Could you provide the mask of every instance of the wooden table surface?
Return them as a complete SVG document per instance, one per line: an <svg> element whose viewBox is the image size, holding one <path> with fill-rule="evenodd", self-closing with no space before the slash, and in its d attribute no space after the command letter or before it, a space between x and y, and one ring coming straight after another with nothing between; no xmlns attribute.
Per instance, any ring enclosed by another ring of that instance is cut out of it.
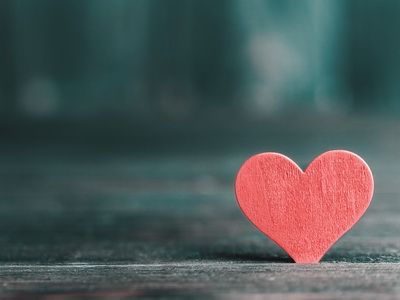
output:
<svg viewBox="0 0 400 300"><path fill-rule="evenodd" d="M287 119L233 126L215 130L201 127L188 132L171 127L161 133L141 134L137 128L131 133L101 135L89 130L85 133L68 135L68 130L53 132L49 129L18 127L8 133L4 127L0 150L0 299L37 298L53 299L76 298L102 298L109 299L137 297L152 298L236 298L333 299L400 299L400 134L400 121L381 118L349 117L312 119L307 121ZM304 167L317 155L330 149L346 149L356 152L368 162L375 176L375 194L370 208L360 222L331 248L319 264L294 264L288 255L255 228L243 215L237 205L233 190L233 181L238 169L245 159L258 152L276 151L287 155Z"/></svg>

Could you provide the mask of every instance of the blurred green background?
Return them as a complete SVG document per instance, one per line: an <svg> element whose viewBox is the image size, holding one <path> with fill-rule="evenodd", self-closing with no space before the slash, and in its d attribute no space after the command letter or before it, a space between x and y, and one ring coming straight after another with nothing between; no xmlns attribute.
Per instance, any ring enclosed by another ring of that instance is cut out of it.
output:
<svg viewBox="0 0 400 300"><path fill-rule="evenodd" d="M199 119L210 120L266 119L284 114L355 114L359 113L396 114L400 111L400 54L400 39L396 33L400 26L400 1L392 0L173 0L0 0L0 116L3 121L14 123L29 120L65 120L69 122L117 120L134 120L143 124L154 124L176 120L183 124Z"/></svg>

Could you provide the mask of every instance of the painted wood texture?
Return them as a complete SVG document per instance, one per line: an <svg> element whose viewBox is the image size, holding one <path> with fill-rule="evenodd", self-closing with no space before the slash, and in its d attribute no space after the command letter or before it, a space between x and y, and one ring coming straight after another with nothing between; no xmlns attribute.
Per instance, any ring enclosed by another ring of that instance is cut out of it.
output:
<svg viewBox="0 0 400 300"><path fill-rule="evenodd" d="M358 221L365 212L369 205L372 198L374 185L372 173L367 164L357 155L348 151L340 150L334 150L322 154L312 161L304 172L290 159L280 153L262 153L251 157L243 164L238 173L235 184L236 195L240 208L252 223L284 249L297 263L317 263L334 243Z"/></svg>

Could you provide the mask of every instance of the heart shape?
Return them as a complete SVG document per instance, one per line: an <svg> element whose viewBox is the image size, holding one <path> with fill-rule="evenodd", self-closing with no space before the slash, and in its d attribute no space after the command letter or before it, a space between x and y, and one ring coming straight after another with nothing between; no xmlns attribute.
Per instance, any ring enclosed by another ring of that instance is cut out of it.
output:
<svg viewBox="0 0 400 300"><path fill-rule="evenodd" d="M299 166L286 156L278 153L263 153L252 156L242 166L238 172L235 184L235 191L239 206L247 217L255 226L279 245L298 263L317 263L333 244L357 222L366 211L372 199L374 184L371 170L361 157L348 151L342 150L334 150L326 152L315 158L303 172Z"/></svg>

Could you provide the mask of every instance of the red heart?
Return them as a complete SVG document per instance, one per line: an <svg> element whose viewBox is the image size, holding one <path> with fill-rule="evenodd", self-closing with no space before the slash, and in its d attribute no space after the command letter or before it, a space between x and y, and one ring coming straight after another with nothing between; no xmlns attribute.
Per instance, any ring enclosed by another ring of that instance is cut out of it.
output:
<svg viewBox="0 0 400 300"><path fill-rule="evenodd" d="M372 199L374 184L371 170L361 157L353 153L341 149L324 153L313 160L304 172L290 159L282 154L274 153L262 153L251 157L242 166L237 175L235 185L236 196L240 207L249 220L259 229L273 240L280 246L298 263L317 263L331 246L361 218L367 209Z"/></svg>

